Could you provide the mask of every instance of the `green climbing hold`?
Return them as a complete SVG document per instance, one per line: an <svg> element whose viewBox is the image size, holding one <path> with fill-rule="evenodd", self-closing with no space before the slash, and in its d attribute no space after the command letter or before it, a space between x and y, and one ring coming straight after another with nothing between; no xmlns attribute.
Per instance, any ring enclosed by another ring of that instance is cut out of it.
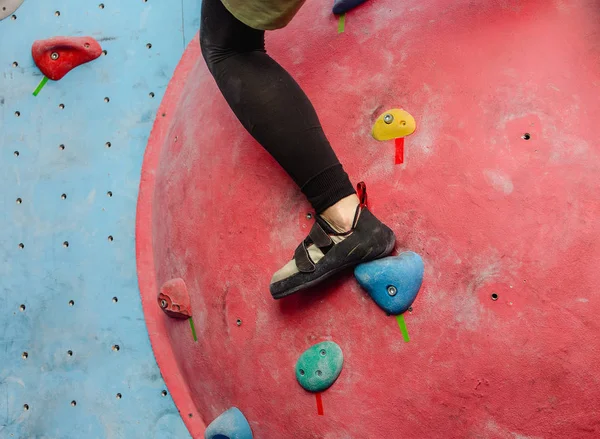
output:
<svg viewBox="0 0 600 439"><path fill-rule="evenodd" d="M296 365L296 377L300 385L309 392L322 392L331 386L336 380L340 374L343 366L343 354L341 348L335 342L327 341L312 346L301 355Z"/></svg>

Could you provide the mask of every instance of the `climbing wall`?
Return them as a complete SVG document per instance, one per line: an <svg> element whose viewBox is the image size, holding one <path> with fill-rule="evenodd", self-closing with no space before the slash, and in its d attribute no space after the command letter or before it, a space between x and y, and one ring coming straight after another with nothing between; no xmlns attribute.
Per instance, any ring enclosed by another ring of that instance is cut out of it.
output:
<svg viewBox="0 0 600 439"><path fill-rule="evenodd" d="M141 307L135 269L134 236L135 207L142 157L158 105L185 46L196 34L199 23L199 1L168 2L153 0L116 1L28 0L0 23L0 162L2 214L0 218L0 279L2 303L0 310L0 438L180 438L189 436L152 355ZM102 44L103 56L72 71L60 81L47 83L36 98L31 94L43 77L30 56L33 41L56 36L93 36Z"/></svg>
<svg viewBox="0 0 600 439"><path fill-rule="evenodd" d="M309 206L288 176L239 124L208 73L196 41L187 48L164 99L145 154L137 217L138 271L145 315L155 353L169 389L194 437L202 437L206 426L234 406L244 414L256 439L465 439L599 438L600 434L599 345L600 173L600 9L598 1L500 0L371 0L347 14L342 25L325 2L309 0L287 28L267 35L267 51L294 76L312 100L328 137L354 182L366 181L371 210L394 230L398 240L394 256L410 251L422 255L425 277L419 295L401 320L385 313L349 272L312 289L275 302L269 292L269 278L290 259L312 224ZM404 139L404 155L395 140L373 139L372 126L401 107L415 117L416 131ZM163 286L180 285L178 294L187 291L194 327L163 312L156 296ZM327 370L313 359L330 358L331 351L308 350L320 342L336 342L344 356ZM335 383L319 395L306 390L323 390L302 380L340 374ZM383 292L385 299L400 294L393 277ZM281 119L297 117L292 107Z"/></svg>

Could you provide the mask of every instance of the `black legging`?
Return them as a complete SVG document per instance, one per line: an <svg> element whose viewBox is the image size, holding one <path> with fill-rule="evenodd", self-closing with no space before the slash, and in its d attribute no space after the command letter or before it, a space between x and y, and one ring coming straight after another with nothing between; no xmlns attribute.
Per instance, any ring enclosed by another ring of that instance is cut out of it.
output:
<svg viewBox="0 0 600 439"><path fill-rule="evenodd" d="M292 77L265 52L264 32L251 28L238 20L222 5L221 0L203 0L200 39L203 56L224 97L239 120L252 136L275 158L301 189L315 209L319 213L343 198L354 193L354 188L325 135L313 106L306 95Z"/></svg>

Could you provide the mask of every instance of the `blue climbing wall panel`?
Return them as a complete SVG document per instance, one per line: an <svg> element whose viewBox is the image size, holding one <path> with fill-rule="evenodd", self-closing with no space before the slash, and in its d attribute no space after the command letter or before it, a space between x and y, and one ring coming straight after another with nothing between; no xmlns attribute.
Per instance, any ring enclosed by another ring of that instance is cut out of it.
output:
<svg viewBox="0 0 600 439"><path fill-rule="evenodd" d="M0 280L2 303L0 310L0 438L181 438L190 437L169 395L152 354L140 302L135 269L134 226L136 202L142 156L160 100L186 44L194 37L199 25L200 0L170 2L155 0L105 1L60 0L26 0L13 16L0 21L0 112L0 164L2 213L0 217ZM42 78L31 57L32 41L57 36L87 36L96 37L107 54L74 70L58 82L49 82L35 98L31 94Z"/></svg>

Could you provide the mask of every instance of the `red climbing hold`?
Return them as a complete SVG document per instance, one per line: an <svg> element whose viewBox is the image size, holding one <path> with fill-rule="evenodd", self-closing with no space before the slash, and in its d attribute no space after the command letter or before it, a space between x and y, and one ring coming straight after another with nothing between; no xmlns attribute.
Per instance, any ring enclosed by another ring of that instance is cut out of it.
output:
<svg viewBox="0 0 600 439"><path fill-rule="evenodd" d="M175 278L164 283L158 296L158 303L164 312L171 317L181 319L189 319L192 315L191 308L191 304L187 288L185 282L180 278Z"/></svg>
<svg viewBox="0 0 600 439"><path fill-rule="evenodd" d="M99 57L102 53L102 49L99 43L93 37L54 37L49 39L35 41L32 46L32 55L35 62L38 67L47 78L54 80L59 80L74 68L80 65L91 61Z"/></svg>

